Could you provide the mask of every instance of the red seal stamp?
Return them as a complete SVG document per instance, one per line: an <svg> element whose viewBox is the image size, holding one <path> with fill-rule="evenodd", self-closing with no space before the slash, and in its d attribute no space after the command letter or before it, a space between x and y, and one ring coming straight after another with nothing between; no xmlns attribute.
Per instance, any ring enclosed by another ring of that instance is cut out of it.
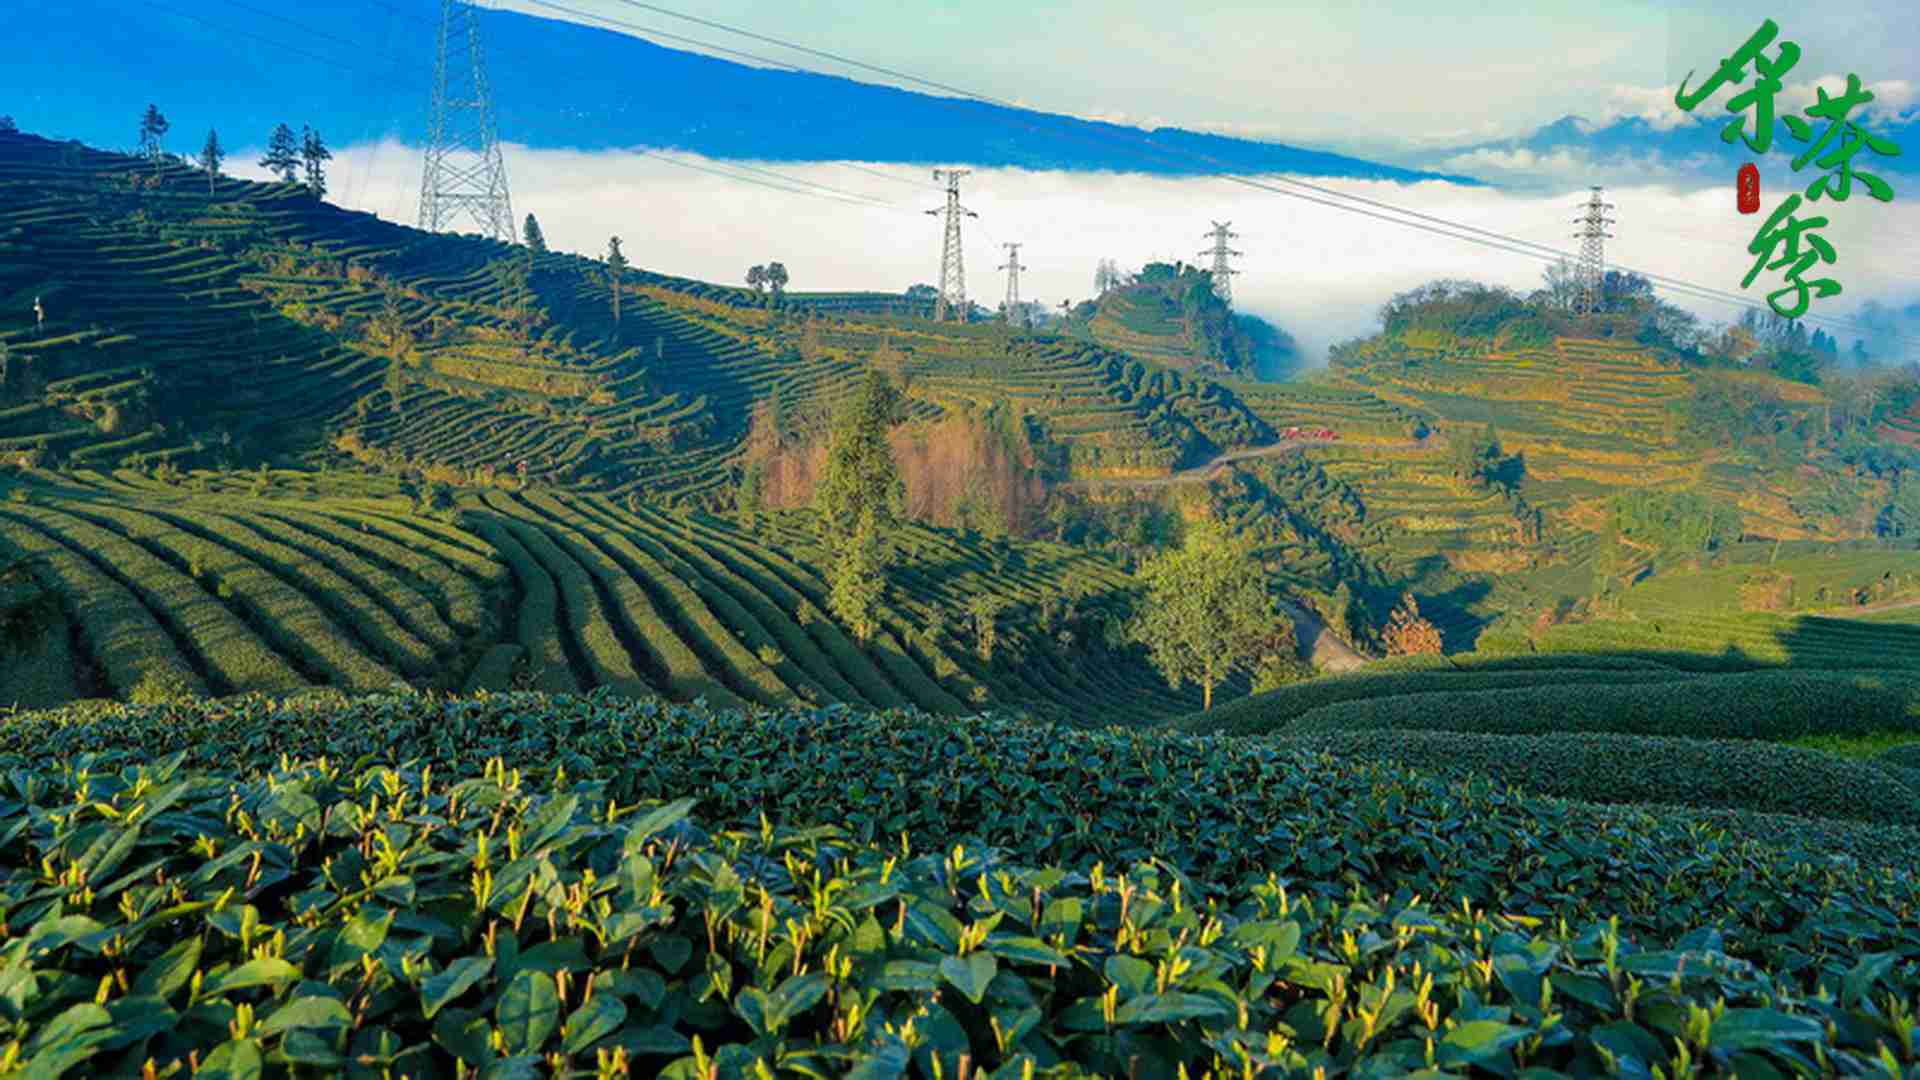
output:
<svg viewBox="0 0 1920 1080"><path fill-rule="evenodd" d="M1760 206L1760 176L1756 165L1750 162L1741 166L1737 174L1737 207L1740 214L1751 214L1757 212Z"/></svg>

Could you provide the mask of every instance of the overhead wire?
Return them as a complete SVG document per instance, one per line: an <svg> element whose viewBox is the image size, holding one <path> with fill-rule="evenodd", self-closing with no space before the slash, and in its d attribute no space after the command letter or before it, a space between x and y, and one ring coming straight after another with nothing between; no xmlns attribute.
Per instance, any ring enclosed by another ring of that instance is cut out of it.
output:
<svg viewBox="0 0 1920 1080"><path fill-rule="evenodd" d="M864 208L887 209L910 213L897 205L870 200L858 199L774 183L748 176L738 175L720 167L700 164L679 159L657 151L642 149L635 149L630 152L688 169L725 177L790 194L817 197Z"/></svg>
<svg viewBox="0 0 1920 1080"><path fill-rule="evenodd" d="M273 46L288 53L301 56L338 68L365 72L386 78L402 67L399 57L387 57L394 65L393 70L379 70L331 57L323 56L294 45L226 23L216 21L199 14L182 10L151 0L138 0L146 6L220 30L232 32Z"/></svg>
<svg viewBox="0 0 1920 1080"><path fill-rule="evenodd" d="M525 3L626 30L645 36L692 45L715 52L798 73L813 74L807 68L787 62L732 49L650 27L641 27L618 19L548 0L523 0ZM830 162L829 164L865 173L895 182L923 187L921 183L878 171L853 162Z"/></svg>

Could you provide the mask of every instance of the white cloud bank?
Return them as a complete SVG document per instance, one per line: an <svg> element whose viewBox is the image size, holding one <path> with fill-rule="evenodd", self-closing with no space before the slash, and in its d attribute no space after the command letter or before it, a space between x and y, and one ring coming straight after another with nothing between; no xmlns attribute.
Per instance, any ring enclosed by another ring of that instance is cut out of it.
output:
<svg viewBox="0 0 1920 1080"><path fill-rule="evenodd" d="M1392 294L1438 277L1465 277L1526 291L1538 285L1545 262L1219 179L983 169L964 179L962 201L981 216L965 223L968 294L992 307L1004 293L1002 242L1021 241L1023 296L1051 304L1090 296L1096 260L1108 256L1133 269L1157 257L1200 261L1210 220L1232 221L1238 250L1237 307L1276 320L1317 359L1329 344L1373 330L1378 309ZM533 150L508 144L505 151L516 219L535 213L552 248L597 256L616 233L635 266L704 280L739 284L748 265L777 259L787 264L795 290L895 290L938 279L940 222L922 212L943 202L924 167L883 164L781 163L754 167L886 201L892 206L861 205L776 191L630 153ZM1688 192L1647 184L1607 189L1618 208L1608 261L1735 293L1753 257L1744 252L1761 218L1736 214L1731 181L1723 188ZM1822 233L1840 253L1832 274L1844 285L1844 296L1815 302L1815 314L1850 315L1866 299L1910 302L1920 290L1911 268L1920 249L1920 201L1904 193L1889 205L1862 198L1823 208L1832 223ZM1584 182L1549 195L1504 192L1432 181L1415 184L1315 179L1312 183L1568 251ZM390 142L335 150L328 200L410 225L416 219L420 152ZM1711 322L1738 316L1730 305L1676 298ZM233 154L236 175L263 178L256 149ZM1775 275L1765 271L1745 296L1759 303ZM673 154L681 161L725 170L733 164ZM1764 192L1769 209L1781 192Z"/></svg>

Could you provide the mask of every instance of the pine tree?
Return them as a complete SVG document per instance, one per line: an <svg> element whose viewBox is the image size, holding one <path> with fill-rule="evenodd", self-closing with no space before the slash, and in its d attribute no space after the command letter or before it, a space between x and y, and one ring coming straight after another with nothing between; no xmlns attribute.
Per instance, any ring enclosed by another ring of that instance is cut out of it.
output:
<svg viewBox="0 0 1920 1080"><path fill-rule="evenodd" d="M162 159L162 139L170 128L170 124L160 112L156 105L150 104L143 116L140 127L140 147L143 154L158 165Z"/></svg>
<svg viewBox="0 0 1920 1080"><path fill-rule="evenodd" d="M325 196L326 188L323 162L331 159L332 155L325 145L318 130L304 126L300 154L305 170L305 183L312 196L317 200Z"/></svg>
<svg viewBox="0 0 1920 1080"><path fill-rule="evenodd" d="M272 133L266 155L257 164L277 175L280 182L292 182L296 179L300 165L300 148L290 127L282 122Z"/></svg>
<svg viewBox="0 0 1920 1080"><path fill-rule="evenodd" d="M217 131L210 129L201 153L200 165L207 172L209 195L213 194L215 181L220 166L226 155L218 139Z"/></svg>
<svg viewBox="0 0 1920 1080"><path fill-rule="evenodd" d="M11 116L0 114L0 133L16 133L18 130L17 125Z"/></svg>
<svg viewBox="0 0 1920 1080"><path fill-rule="evenodd" d="M843 545L833 570L829 606L833 614L850 630L857 641L864 645L878 628L877 608L886 588L884 543L874 516L870 513L862 517L849 542Z"/></svg>
<svg viewBox="0 0 1920 1080"><path fill-rule="evenodd" d="M620 237L614 236L609 239L608 250L604 260L607 267L611 293L613 317L617 326L620 319L620 295L623 272L630 265L621 250Z"/></svg>
<svg viewBox="0 0 1920 1080"><path fill-rule="evenodd" d="M528 213L525 218L523 226L523 242L533 254L545 254L549 250L545 241L543 233L533 213Z"/></svg>
<svg viewBox="0 0 1920 1080"><path fill-rule="evenodd" d="M904 506L904 488L887 437L901 414L901 394L880 370L869 368L863 387L842 408L834 423L824 473L814 495L814 506L821 515L830 538L844 538L869 514L882 532L891 531Z"/></svg>

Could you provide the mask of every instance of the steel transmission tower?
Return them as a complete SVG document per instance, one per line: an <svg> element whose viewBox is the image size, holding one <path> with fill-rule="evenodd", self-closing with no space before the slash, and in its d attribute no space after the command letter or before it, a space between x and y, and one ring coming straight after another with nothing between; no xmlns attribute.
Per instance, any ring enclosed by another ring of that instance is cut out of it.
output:
<svg viewBox="0 0 1920 1080"><path fill-rule="evenodd" d="M1603 280L1603 240L1612 236L1605 228L1616 220L1605 213L1614 208L1614 204L1603 202L1601 196L1602 188L1594 185L1582 216L1573 221L1582 227L1573 236L1582 241L1579 262L1576 269L1577 294L1574 301L1575 313L1581 316L1590 315L1598 309Z"/></svg>
<svg viewBox="0 0 1920 1080"><path fill-rule="evenodd" d="M1228 257L1243 254L1228 247L1228 240L1239 235L1228 230L1230 223L1213 222L1214 228L1206 235L1213 238L1214 246L1198 254L1211 255L1213 260L1211 269L1213 290L1219 298L1230 305L1232 301L1231 276L1238 272L1229 266Z"/></svg>
<svg viewBox="0 0 1920 1080"><path fill-rule="evenodd" d="M937 170L933 172L933 179L947 181L947 198L944 210L939 209L926 211L929 215L945 214L945 230L939 292L935 316L936 321L944 321L952 311L958 321L966 321L968 310L965 288L961 233L961 218L979 216L959 204L959 180L971 170L959 169Z"/></svg>
<svg viewBox="0 0 1920 1080"><path fill-rule="evenodd" d="M1020 304L1019 279L1020 270L1027 269L1018 262L1018 250L1023 244L1016 242L1002 244L1008 251L1007 262L998 268L1008 272L1006 295L1003 307L1005 320L1011 323Z"/></svg>
<svg viewBox="0 0 1920 1080"><path fill-rule="evenodd" d="M463 0L443 0L418 226L426 231L441 231L462 216L471 220L482 234L510 244L517 240L504 165L497 138L492 103L484 68L476 13L472 4Z"/></svg>

